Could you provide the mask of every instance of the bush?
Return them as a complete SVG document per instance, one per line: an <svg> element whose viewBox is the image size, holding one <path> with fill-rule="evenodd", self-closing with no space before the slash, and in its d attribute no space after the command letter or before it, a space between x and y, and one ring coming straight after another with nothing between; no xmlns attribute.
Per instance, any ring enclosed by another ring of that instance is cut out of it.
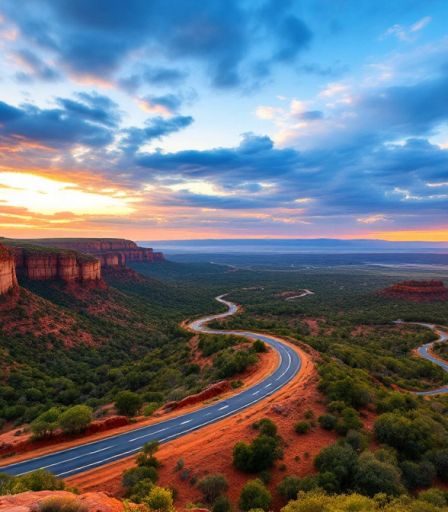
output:
<svg viewBox="0 0 448 512"><path fill-rule="evenodd" d="M31 424L31 430L35 438L39 438L44 437L51 434L58 428L59 424L58 422L61 414L60 409L55 407L53 407L40 414Z"/></svg>
<svg viewBox="0 0 448 512"><path fill-rule="evenodd" d="M276 437L277 433L277 427L273 421L268 418L264 418L253 424L253 427L257 430L262 434L267 435L272 437Z"/></svg>
<svg viewBox="0 0 448 512"><path fill-rule="evenodd" d="M340 419L339 417L336 424L336 430L338 434L344 435L350 430L357 430L362 427L362 423L359 417L359 413L351 407L347 407L342 410Z"/></svg>
<svg viewBox="0 0 448 512"><path fill-rule="evenodd" d="M115 406L119 414L125 415L130 417L134 416L138 413L142 406L142 399L138 394L131 391L124 390L119 392L116 396L115 401Z"/></svg>
<svg viewBox="0 0 448 512"><path fill-rule="evenodd" d="M300 478L293 475L291 475L284 478L279 484L277 488L277 492L287 501L294 499L297 499L297 496L300 489Z"/></svg>
<svg viewBox="0 0 448 512"><path fill-rule="evenodd" d="M79 433L86 429L92 420L92 409L85 405L76 405L66 410L61 414L59 418L59 422L60 426L64 432L69 433Z"/></svg>
<svg viewBox="0 0 448 512"><path fill-rule="evenodd" d="M151 510L159 512L170 512L174 511L173 498L171 490L162 487L154 486L150 491L147 497L142 501L149 506Z"/></svg>
<svg viewBox="0 0 448 512"><path fill-rule="evenodd" d="M74 496L72 497L61 497L56 496L47 498L40 502L37 509L37 512L88 512L88 508L79 501L79 499Z"/></svg>
<svg viewBox="0 0 448 512"><path fill-rule="evenodd" d="M337 421L337 417L331 414L327 414L320 416L318 419L320 426L326 430L332 430L335 428Z"/></svg>
<svg viewBox="0 0 448 512"><path fill-rule="evenodd" d="M354 475L354 489L358 492L372 497L376 494L380 493L384 493L390 496L396 496L403 492L403 487L400 481L400 473L397 467L389 463L378 460L372 452L365 452L360 455Z"/></svg>
<svg viewBox="0 0 448 512"><path fill-rule="evenodd" d="M443 481L448 482L448 449L440 449L430 455L431 460L435 467L437 472L437 476Z"/></svg>
<svg viewBox="0 0 448 512"><path fill-rule="evenodd" d="M295 432L302 435L307 433L310 430L311 426L309 422L303 421L299 421L301 422L296 423L294 428Z"/></svg>
<svg viewBox="0 0 448 512"><path fill-rule="evenodd" d="M212 474L203 478L198 482L197 486L202 493L206 502L210 503L214 503L217 498L228 490L228 484L226 478L221 474Z"/></svg>
<svg viewBox="0 0 448 512"><path fill-rule="evenodd" d="M253 342L253 349L258 353L263 353L267 352L267 348L265 343L261 340L258 339Z"/></svg>
<svg viewBox="0 0 448 512"><path fill-rule="evenodd" d="M144 416L146 417L150 416L160 407L160 403L155 402L151 402L144 407L143 412Z"/></svg>
<svg viewBox="0 0 448 512"><path fill-rule="evenodd" d="M222 495L218 497L214 503L212 508L212 512L231 512L232 508L229 498L226 496Z"/></svg>
<svg viewBox="0 0 448 512"><path fill-rule="evenodd" d="M351 483L357 467L358 461L358 456L351 446L344 444L334 444L322 450L315 459L315 467L322 473L326 472L331 473L335 476L338 486L338 490L342 490L348 487Z"/></svg>
<svg viewBox="0 0 448 512"><path fill-rule="evenodd" d="M123 487L130 489L136 485L139 481L144 480L149 480L154 483L156 483L158 479L158 475L156 469L150 466L138 466L127 470L123 473L122 480Z"/></svg>
<svg viewBox="0 0 448 512"><path fill-rule="evenodd" d="M428 487L432 484L432 482L436 475L436 470L434 466L431 462L427 461L416 462L405 460L400 465L404 482L407 487L412 490L417 488Z"/></svg>
<svg viewBox="0 0 448 512"><path fill-rule="evenodd" d="M260 479L256 479L247 482L243 488L240 496L239 503L240 509L244 511L248 511L252 509L261 509L266 511L269 509L271 502L271 495Z"/></svg>
<svg viewBox="0 0 448 512"><path fill-rule="evenodd" d="M279 442L277 438L262 434L253 440L253 442L249 445L243 442L240 442L235 445L233 452L233 463L236 468L246 472L260 472L273 466L275 460L279 458Z"/></svg>

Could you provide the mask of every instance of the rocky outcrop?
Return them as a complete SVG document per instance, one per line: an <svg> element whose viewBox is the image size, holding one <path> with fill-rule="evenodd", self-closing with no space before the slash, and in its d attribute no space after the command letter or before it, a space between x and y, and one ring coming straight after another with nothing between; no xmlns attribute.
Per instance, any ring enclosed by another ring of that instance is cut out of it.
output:
<svg viewBox="0 0 448 512"><path fill-rule="evenodd" d="M381 293L381 295L389 297L407 300L415 302L423 302L448 301L448 288L445 287L443 282L438 280L432 280L430 281L405 281L397 283L385 289Z"/></svg>
<svg viewBox="0 0 448 512"><path fill-rule="evenodd" d="M7 248L1 245L0 246L0 296L6 294L15 287L16 287L17 283L15 267L15 259L13 253Z"/></svg>
<svg viewBox="0 0 448 512"><path fill-rule="evenodd" d="M186 397L178 401L170 402L164 405L164 410L168 411L181 408L208 400L230 390L231 387L228 381L221 381L207 387L207 388L200 392Z"/></svg>
<svg viewBox="0 0 448 512"><path fill-rule="evenodd" d="M72 252L52 250L48 250L38 247L14 247L16 272L19 278L23 277L32 280L52 280L57 279L68 283L77 282L85 283L99 281L101 277L101 264L99 259Z"/></svg>
<svg viewBox="0 0 448 512"><path fill-rule="evenodd" d="M79 506L78 510L82 510L86 512L123 512L126 510L139 510L131 505L126 509L123 502L102 492L91 492L79 495L66 491L27 491L20 494L0 496L0 511L19 512L37 512L43 505L54 504L52 510L75 510L75 504ZM65 503L66 508L62 508ZM68 508L71 504L73 508Z"/></svg>
<svg viewBox="0 0 448 512"><path fill-rule="evenodd" d="M163 261L165 256L160 252L154 252L152 248L139 247L136 243L130 240L122 239L104 239L82 238L56 238L54 239L41 239L29 241L47 247L54 247L65 250L76 251L97 257L100 261L102 266L106 268L114 268L125 267L127 262L132 262L136 261L149 263Z"/></svg>

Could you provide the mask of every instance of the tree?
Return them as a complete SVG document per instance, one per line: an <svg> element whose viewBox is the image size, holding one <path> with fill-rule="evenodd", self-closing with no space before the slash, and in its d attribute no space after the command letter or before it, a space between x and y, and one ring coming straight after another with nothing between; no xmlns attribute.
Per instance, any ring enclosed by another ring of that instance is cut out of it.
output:
<svg viewBox="0 0 448 512"><path fill-rule="evenodd" d="M228 483L225 477L221 474L212 474L203 478L198 482L197 486L204 496L205 501L209 503L214 503L217 498L228 490Z"/></svg>
<svg viewBox="0 0 448 512"><path fill-rule="evenodd" d="M398 495L404 491L400 481L400 473L397 467L389 463L378 460L372 452L364 452L360 455L353 479L355 490L365 495L373 497L375 494L382 493L392 496Z"/></svg>
<svg viewBox="0 0 448 512"><path fill-rule="evenodd" d="M293 475L291 475L284 478L279 484L277 488L278 493L287 501L298 498L296 497L300 489L300 478Z"/></svg>
<svg viewBox="0 0 448 512"><path fill-rule="evenodd" d="M269 509L271 501L271 495L260 479L256 479L247 482L243 488L240 496L239 503L241 510L246 511L257 508L267 511Z"/></svg>
<svg viewBox="0 0 448 512"><path fill-rule="evenodd" d="M92 420L92 409L85 405L76 405L64 411L60 416L59 420L59 424L63 431L67 433L77 433L81 432L86 429Z"/></svg>
<svg viewBox="0 0 448 512"><path fill-rule="evenodd" d="M143 445L142 451L138 454L137 459L137 464L140 466L151 466L157 469L160 465L160 463L156 457L154 456L159 448L159 443L156 439L148 442Z"/></svg>
<svg viewBox="0 0 448 512"><path fill-rule="evenodd" d="M154 467L138 466L129 469L124 472L122 477L122 481L123 487L130 489L136 485L139 481L144 480L151 480L154 484L158 479L158 475L156 470Z"/></svg>
<svg viewBox="0 0 448 512"><path fill-rule="evenodd" d="M150 507L151 511L158 512L170 512L174 511L173 500L172 492L168 489L162 487L154 486L150 491L147 497L142 501Z"/></svg>
<svg viewBox="0 0 448 512"><path fill-rule="evenodd" d="M232 508L230 501L228 497L224 495L222 495L218 497L214 503L212 508L212 512L231 512Z"/></svg>
<svg viewBox="0 0 448 512"><path fill-rule="evenodd" d="M134 416L138 413L141 408L143 404L141 397L138 394L131 391L125 391L121 391L116 395L115 404L117 411L121 414L128 416Z"/></svg>
<svg viewBox="0 0 448 512"><path fill-rule="evenodd" d="M235 445L233 452L233 463L236 468L246 472L258 472L270 468L279 456L279 440L276 438L263 434L256 437L250 445L243 442L240 442Z"/></svg>
<svg viewBox="0 0 448 512"><path fill-rule="evenodd" d="M31 424L31 429L34 436L38 438L47 436L52 434L59 426L58 422L61 414L60 409L55 407L52 407L38 416Z"/></svg>
<svg viewBox="0 0 448 512"><path fill-rule="evenodd" d="M335 444L323 449L318 455L315 460L316 468L322 473L328 472L334 474L339 485L339 490L343 490L349 486L351 482L357 466L358 460L358 456L351 446L344 444Z"/></svg>

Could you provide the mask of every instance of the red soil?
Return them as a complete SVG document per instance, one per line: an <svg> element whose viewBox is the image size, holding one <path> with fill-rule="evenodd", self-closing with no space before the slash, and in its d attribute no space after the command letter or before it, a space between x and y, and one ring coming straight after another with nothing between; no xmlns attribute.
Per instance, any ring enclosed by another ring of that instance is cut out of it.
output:
<svg viewBox="0 0 448 512"><path fill-rule="evenodd" d="M302 358L302 369L297 377L281 390L250 408L224 420L187 435L162 446L157 454L162 463L159 484L176 488L178 492L177 507L184 507L191 502L201 501L201 493L188 480L182 480L181 473L175 471L176 462L181 458L189 472L189 479L193 476L198 479L207 474L214 473L224 473L229 481L229 495L231 500L236 503L244 483L253 476L244 474L234 469L232 462L232 448L237 441L251 439L257 435L251 424L264 417L270 418L277 424L279 432L284 441L284 458L272 472L272 480L269 486L275 497L273 509L278 510L282 504L275 492L275 487L286 474L306 475L313 471L313 459L323 447L335 441L337 435L315 426L310 433L300 436L294 432L294 424L304 418L305 412L311 410L315 419L325 412L324 400L317 388L318 376L309 354L296 347ZM115 463L66 479L70 485L75 485L83 491L101 489L118 496L122 495L121 475L124 470L134 466L134 456Z"/></svg>

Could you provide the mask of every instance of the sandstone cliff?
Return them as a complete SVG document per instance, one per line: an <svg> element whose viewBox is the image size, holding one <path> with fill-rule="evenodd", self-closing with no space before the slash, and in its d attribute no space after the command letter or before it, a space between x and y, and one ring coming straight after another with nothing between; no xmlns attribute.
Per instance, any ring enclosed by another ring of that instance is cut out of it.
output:
<svg viewBox="0 0 448 512"><path fill-rule="evenodd" d="M16 286L17 282L15 268L15 261L13 253L7 248L1 245L0 246L0 296L5 294Z"/></svg>
<svg viewBox="0 0 448 512"><path fill-rule="evenodd" d="M162 252L154 252L152 248L147 248L139 247L134 241L123 239L76 238L55 238L53 239L43 239L29 240L28 242L48 247L54 247L65 250L76 251L86 254L93 255L99 259L103 267L116 268L121 267L125 267L127 262L137 261L150 263L165 260Z"/></svg>
<svg viewBox="0 0 448 512"><path fill-rule="evenodd" d="M31 247L14 247L16 272L19 278L24 277L31 280L50 280L57 279L67 282L86 282L99 281L101 277L101 266L100 261L96 258L66 251L50 250L29 246Z"/></svg>
<svg viewBox="0 0 448 512"><path fill-rule="evenodd" d="M415 302L448 301L448 288L445 287L443 282L438 280L431 280L429 281L405 281L397 283L387 288L381 292L382 295L394 298L409 300Z"/></svg>

